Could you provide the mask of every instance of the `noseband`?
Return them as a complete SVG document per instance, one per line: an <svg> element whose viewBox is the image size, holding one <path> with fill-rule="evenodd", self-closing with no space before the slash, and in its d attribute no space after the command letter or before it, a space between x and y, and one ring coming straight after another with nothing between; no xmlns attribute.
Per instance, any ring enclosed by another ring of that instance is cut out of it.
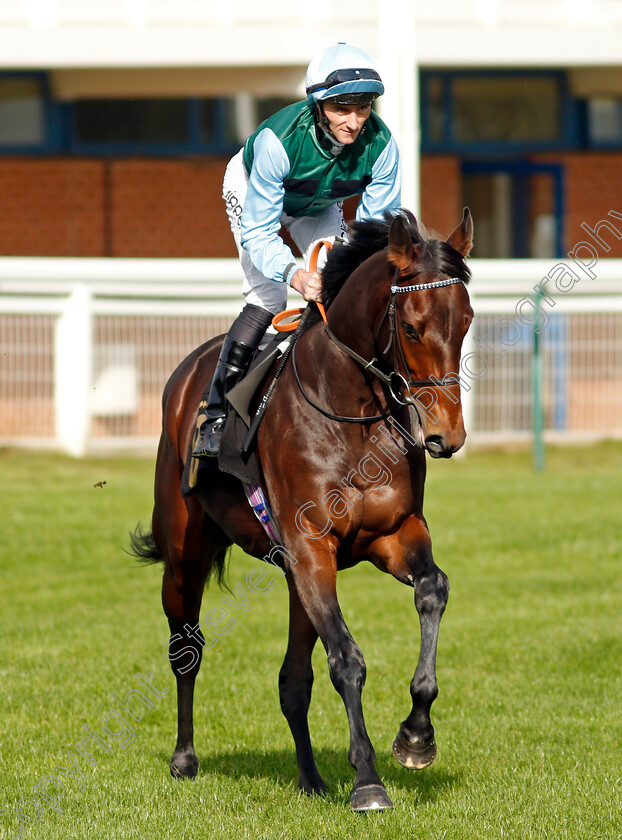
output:
<svg viewBox="0 0 622 840"><path fill-rule="evenodd" d="M387 356L392 349L393 368L389 375L376 366L378 361L375 357L368 361L338 339L331 330L325 319L324 326L327 335L340 349L368 371L381 380L388 388L392 397L401 405L411 405L417 410L417 401L410 391L414 388L435 387L460 384L460 378L456 375L446 375L442 378L413 379L410 374L397 329L396 317L398 312L397 299L398 294L439 288L463 282L460 278L456 277L429 283L406 286L391 285L390 290L391 294L387 308L375 336L376 342L384 323L388 318L389 326L389 339L386 347L381 356ZM368 417L351 417L333 414L323 409L312 401L304 389L296 367L294 346L292 357L293 371L298 385L306 401L327 418L343 422L362 423L377 422L387 416L382 414ZM400 363L405 371L405 375L399 371ZM397 381L398 389L394 386Z"/></svg>

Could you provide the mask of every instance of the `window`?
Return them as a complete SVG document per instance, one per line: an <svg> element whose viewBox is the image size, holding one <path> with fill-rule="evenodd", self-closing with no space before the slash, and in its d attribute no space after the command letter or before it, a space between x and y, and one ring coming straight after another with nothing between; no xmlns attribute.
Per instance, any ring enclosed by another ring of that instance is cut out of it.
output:
<svg viewBox="0 0 622 840"><path fill-rule="evenodd" d="M218 98L94 98L60 103L51 97L46 74L31 72L0 73L0 154L28 153L33 154L146 155L215 154L230 155L238 149L245 138L239 138L239 122L234 99Z"/></svg>
<svg viewBox="0 0 622 840"><path fill-rule="evenodd" d="M561 135L559 86L556 78L522 75L517 78L493 77L471 78L455 78L452 82L451 95L453 102L454 139L458 143L481 142L504 142L521 143L559 140Z"/></svg>
<svg viewBox="0 0 622 840"><path fill-rule="evenodd" d="M299 100L291 98L279 97L256 99L256 120L257 126L279 110Z"/></svg>
<svg viewBox="0 0 622 840"><path fill-rule="evenodd" d="M76 102L74 108L75 130L75 141L79 144L182 144L187 141L188 127L188 101L183 99L128 99L124 100L85 100Z"/></svg>
<svg viewBox="0 0 622 840"><path fill-rule="evenodd" d="M574 104L565 93L564 74L559 72L509 71L465 71L459 72L423 72L421 87L421 110L422 137L424 149L432 151L453 151L469 153L503 152L507 150L531 150L566 147L572 144L577 131Z"/></svg>
<svg viewBox="0 0 622 840"><path fill-rule="evenodd" d="M226 148L237 148L242 145L245 138L240 138L236 108L234 99L202 99L198 101L199 115L199 141L206 146L212 147L220 145Z"/></svg>
<svg viewBox="0 0 622 840"><path fill-rule="evenodd" d="M589 100L587 104L587 119L589 140L592 146L622 146L622 99L614 97L596 97Z"/></svg>
<svg viewBox="0 0 622 840"><path fill-rule="evenodd" d="M445 85L443 79L435 75L427 80L427 106L425 113L427 131L430 141L435 144L442 144L446 135L446 122L447 110L445 107Z"/></svg>
<svg viewBox="0 0 622 840"><path fill-rule="evenodd" d="M104 99L80 100L69 107L71 125L69 150L98 154L132 154L230 153L240 145L236 137L234 100L186 98L145 98L141 99Z"/></svg>
<svg viewBox="0 0 622 840"><path fill-rule="evenodd" d="M477 238L473 255L482 258L552 258L563 255L564 169L561 164L540 164L515 159L504 162L489 160L464 161L462 165L462 200L477 220Z"/></svg>
<svg viewBox="0 0 622 840"><path fill-rule="evenodd" d="M0 148L39 146L45 142L46 133L45 107L41 80L33 76L0 76Z"/></svg>

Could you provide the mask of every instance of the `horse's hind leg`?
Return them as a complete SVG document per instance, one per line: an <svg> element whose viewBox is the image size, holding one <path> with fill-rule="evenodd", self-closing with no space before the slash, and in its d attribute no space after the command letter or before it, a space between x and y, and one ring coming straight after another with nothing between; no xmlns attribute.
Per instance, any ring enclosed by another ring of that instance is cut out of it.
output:
<svg viewBox="0 0 622 840"><path fill-rule="evenodd" d="M222 533L218 537L208 532L207 521L197 500L191 499L185 504L180 498L178 503L169 502L166 519L166 538L160 541L164 544L165 566L162 587L162 603L168 619L171 634L166 652L177 681L178 731L176 747L170 762L171 775L180 778L197 776L198 762L193 743L193 700L195 680L199 670L205 641L199 626L199 613L206 579L215 561L222 558L223 550ZM162 529L163 522L154 517Z"/></svg>
<svg viewBox="0 0 622 840"><path fill-rule="evenodd" d="M309 794L325 794L326 787L317 769L311 744L308 723L308 711L310 703L313 680L313 673L311 657L318 636L317 632L303 608L290 575L288 581L290 600L290 613L288 647L279 677L279 685L281 708L287 720L295 742L299 772L298 787Z"/></svg>
<svg viewBox="0 0 622 840"><path fill-rule="evenodd" d="M176 747L170 762L171 774L175 777L195 777L198 770L198 762L193 743L193 700L195 680L200 668L204 640L199 625L199 614L202 591L207 573L205 569L184 570L182 588L180 592L171 563L167 560L163 581L162 600L171 633L167 649L167 653L177 684L178 733Z"/></svg>

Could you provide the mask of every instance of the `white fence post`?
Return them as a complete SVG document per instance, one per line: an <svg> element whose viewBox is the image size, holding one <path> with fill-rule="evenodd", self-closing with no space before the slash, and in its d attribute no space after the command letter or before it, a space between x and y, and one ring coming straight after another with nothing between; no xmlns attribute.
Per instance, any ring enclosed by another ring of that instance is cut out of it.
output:
<svg viewBox="0 0 622 840"><path fill-rule="evenodd" d="M65 309L57 320L55 330L54 397L56 438L61 448L69 454L79 457L86 453L90 430L90 396L92 372L92 317L91 292L86 283L77 283L68 298Z"/></svg>
<svg viewBox="0 0 622 840"><path fill-rule="evenodd" d="M416 5L412 0L402 0L386 3L381 0L378 4L378 57L387 92L378 102L380 115L390 128L399 146L402 172L401 202L403 206L419 217L420 193L419 189L420 175L419 75L418 57L416 53L417 30Z"/></svg>

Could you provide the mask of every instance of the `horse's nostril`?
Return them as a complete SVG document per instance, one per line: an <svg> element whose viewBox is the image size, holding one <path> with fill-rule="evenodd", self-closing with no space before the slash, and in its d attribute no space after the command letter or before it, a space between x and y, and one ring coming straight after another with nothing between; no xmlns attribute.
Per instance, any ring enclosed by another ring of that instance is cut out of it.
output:
<svg viewBox="0 0 622 840"><path fill-rule="evenodd" d="M430 435L425 438L425 443L428 448L438 449L442 448L443 444L443 438L439 435Z"/></svg>
<svg viewBox="0 0 622 840"><path fill-rule="evenodd" d="M451 446L447 444L443 437L439 435L430 435L425 438L425 447L432 457L440 458L446 458L450 457L454 450Z"/></svg>

